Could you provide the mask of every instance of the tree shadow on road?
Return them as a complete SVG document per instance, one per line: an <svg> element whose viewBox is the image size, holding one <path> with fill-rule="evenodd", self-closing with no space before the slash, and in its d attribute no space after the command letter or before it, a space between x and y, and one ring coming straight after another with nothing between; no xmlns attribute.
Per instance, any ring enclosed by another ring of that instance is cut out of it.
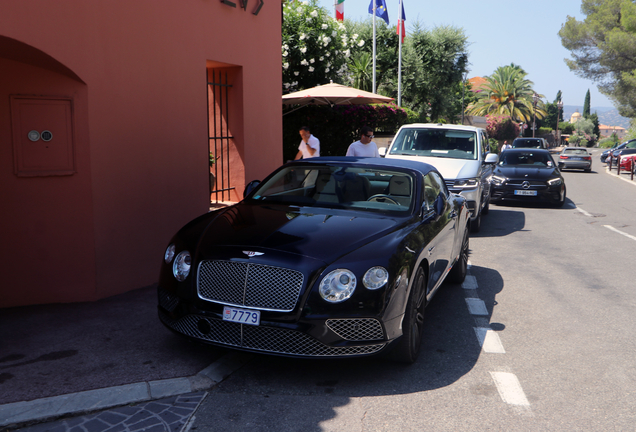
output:
<svg viewBox="0 0 636 432"><path fill-rule="evenodd" d="M481 347L475 333L475 327L487 326L496 303L496 296L503 288L503 281L498 271L473 266L470 271L479 280L479 290L464 290L460 285L445 284L432 300L426 310L424 339L419 358L414 365L405 365L380 357L339 360L304 360L258 355L246 366L213 389L207 399L197 421L198 430L215 425L223 430L224 425L236 430L249 429L248 424L259 424L262 430L288 430L321 431L321 423L331 421L337 414L338 408L350 404L354 399L377 396L401 395L430 391L448 386L456 382L473 369L481 354ZM486 306L487 315L479 317L470 314L466 302L467 296L475 296L475 291ZM505 323L495 323L491 329L499 331L505 329Z"/></svg>

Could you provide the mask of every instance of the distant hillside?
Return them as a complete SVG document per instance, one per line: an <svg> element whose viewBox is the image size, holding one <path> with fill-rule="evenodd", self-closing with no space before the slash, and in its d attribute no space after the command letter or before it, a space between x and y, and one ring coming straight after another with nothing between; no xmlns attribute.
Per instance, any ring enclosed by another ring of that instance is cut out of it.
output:
<svg viewBox="0 0 636 432"><path fill-rule="evenodd" d="M592 107L591 110L592 113L596 112L598 114L600 123L610 126L619 126L626 129L630 127L630 119L619 115L617 109L612 107ZM564 105L563 110L563 119L568 122L572 114L577 110L582 113L584 107L580 106Z"/></svg>

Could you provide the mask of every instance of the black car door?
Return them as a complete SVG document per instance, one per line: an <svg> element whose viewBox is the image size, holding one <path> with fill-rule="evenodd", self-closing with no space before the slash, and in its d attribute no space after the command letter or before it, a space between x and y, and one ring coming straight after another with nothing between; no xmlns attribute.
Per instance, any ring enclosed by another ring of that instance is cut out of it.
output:
<svg viewBox="0 0 636 432"><path fill-rule="evenodd" d="M441 177L437 172L429 172L424 179L424 190L427 203L432 203L433 218L427 222L431 227L435 237L429 244L426 251L429 256L430 267L431 269L428 291L435 289L441 283L442 278L449 266L453 247L455 225L457 218L449 198L449 193Z"/></svg>

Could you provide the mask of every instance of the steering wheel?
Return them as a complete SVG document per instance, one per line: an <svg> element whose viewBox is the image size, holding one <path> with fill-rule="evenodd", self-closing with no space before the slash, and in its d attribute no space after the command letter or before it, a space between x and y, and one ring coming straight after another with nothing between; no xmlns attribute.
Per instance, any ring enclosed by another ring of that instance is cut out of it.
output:
<svg viewBox="0 0 636 432"><path fill-rule="evenodd" d="M372 202L388 202L395 205L399 205L399 203L389 196L384 194L377 194L368 198L367 201Z"/></svg>

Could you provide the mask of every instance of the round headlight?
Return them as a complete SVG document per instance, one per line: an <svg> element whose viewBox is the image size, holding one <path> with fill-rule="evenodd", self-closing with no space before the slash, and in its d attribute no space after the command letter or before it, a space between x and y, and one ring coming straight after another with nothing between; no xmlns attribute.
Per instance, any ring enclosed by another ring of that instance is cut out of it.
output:
<svg viewBox="0 0 636 432"><path fill-rule="evenodd" d="M183 251L179 253L174 261L173 268L173 272L174 276L178 281L182 281L186 279L190 271L191 265L191 257L189 251Z"/></svg>
<svg viewBox="0 0 636 432"><path fill-rule="evenodd" d="M344 269L336 269L325 276L320 283L319 291L322 298L326 301L332 303L338 303L349 299L352 295L356 287L356 277L350 270Z"/></svg>
<svg viewBox="0 0 636 432"><path fill-rule="evenodd" d="M387 283L388 279L388 273L386 269L380 266L375 266L377 267L373 267L366 272L363 279L363 283L366 288L372 290L379 289Z"/></svg>
<svg viewBox="0 0 636 432"><path fill-rule="evenodd" d="M174 258L175 252L175 246L176 245L172 244L170 245L169 245L165 252L164 259L164 260L166 264L170 264L171 263L173 258Z"/></svg>

